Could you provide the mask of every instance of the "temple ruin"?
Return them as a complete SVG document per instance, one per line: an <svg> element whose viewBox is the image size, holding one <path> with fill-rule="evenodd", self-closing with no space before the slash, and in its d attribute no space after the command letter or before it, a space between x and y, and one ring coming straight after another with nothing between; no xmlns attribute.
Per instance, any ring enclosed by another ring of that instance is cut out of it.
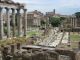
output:
<svg viewBox="0 0 80 60"><path fill-rule="evenodd" d="M0 39L3 39L5 34L4 33L4 22L6 19L7 30L7 34L6 34L8 39L9 38L11 37L11 29L13 33L12 37L16 37L16 30L18 30L17 33L18 31L18 35L19 37L23 36L23 35L26 36L27 26L27 21L26 17L27 19L26 15L27 9L26 9L24 4L16 3L14 1L10 0L0 0ZM5 20L3 19L4 17L3 18L4 12L4 8L6 10L5 15ZM23 14L22 18L23 17L21 20L21 10L23 10L22 16ZM12 26L13 24L12 28L10 25L10 21L12 21ZM15 23L15 21L16 23L15 18L17 21L17 27ZM24 32L24 34L22 35L22 29ZM11 12L11 16L10 18L10 14Z"/></svg>

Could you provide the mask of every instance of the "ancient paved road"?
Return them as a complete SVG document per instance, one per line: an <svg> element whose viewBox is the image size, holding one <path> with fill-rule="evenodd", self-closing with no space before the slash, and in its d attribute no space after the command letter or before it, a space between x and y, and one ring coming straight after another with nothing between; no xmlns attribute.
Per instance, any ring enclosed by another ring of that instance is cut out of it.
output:
<svg viewBox="0 0 80 60"><path fill-rule="evenodd" d="M67 32L65 32L64 36L61 43L66 44L64 43L68 43L69 37L69 33Z"/></svg>
<svg viewBox="0 0 80 60"><path fill-rule="evenodd" d="M56 47L59 43L61 39L62 35L62 33L60 32L58 32L58 28L55 28L51 30L49 37L48 37L43 40L44 41L38 44L41 45L54 47Z"/></svg>
<svg viewBox="0 0 80 60"><path fill-rule="evenodd" d="M46 38L40 43L38 44L41 45L45 46L56 47L58 44L59 46L60 41L62 43L68 43L68 36L69 36L68 32L65 32L64 36L63 37L63 32L58 32L58 28L54 28L56 29L52 29L49 36Z"/></svg>
<svg viewBox="0 0 80 60"><path fill-rule="evenodd" d="M62 38L63 33L60 32L57 36L57 39L48 46L51 46L56 47L60 42Z"/></svg>

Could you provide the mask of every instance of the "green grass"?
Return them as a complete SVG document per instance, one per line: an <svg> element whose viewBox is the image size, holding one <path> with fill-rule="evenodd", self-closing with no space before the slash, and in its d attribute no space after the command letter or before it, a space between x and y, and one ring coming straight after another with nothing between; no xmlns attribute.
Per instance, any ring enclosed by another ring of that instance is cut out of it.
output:
<svg viewBox="0 0 80 60"><path fill-rule="evenodd" d="M71 40L76 41L80 41L80 35L72 34L71 33L70 38Z"/></svg>
<svg viewBox="0 0 80 60"><path fill-rule="evenodd" d="M31 31L27 33L28 36L39 35L40 35L40 32L35 31Z"/></svg>
<svg viewBox="0 0 80 60"><path fill-rule="evenodd" d="M3 45L5 46L8 45L19 43L25 43L27 41L28 37L27 38L25 37L20 37L16 38L8 39L4 40L0 40L0 46Z"/></svg>
<svg viewBox="0 0 80 60"><path fill-rule="evenodd" d="M8 39L0 40L0 46L3 45L5 46L8 45L19 43L23 43L22 44L27 42L29 37L33 36L34 35L40 35L41 33L42 32L35 31L31 31L27 33L27 37L20 37Z"/></svg>

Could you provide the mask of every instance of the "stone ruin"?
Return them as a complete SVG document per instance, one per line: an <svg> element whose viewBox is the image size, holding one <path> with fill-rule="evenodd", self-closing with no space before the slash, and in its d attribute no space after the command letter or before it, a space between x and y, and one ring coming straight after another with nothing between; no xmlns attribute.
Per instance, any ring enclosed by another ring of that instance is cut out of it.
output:
<svg viewBox="0 0 80 60"><path fill-rule="evenodd" d="M20 50L18 49L14 52L13 50L15 49L11 47L13 46L9 47L10 46L4 47L2 45L3 50L2 48L2 59L5 60L58 60L58 58L59 54L57 52L53 51L46 50L40 49L34 49ZM10 47L11 49L9 52Z"/></svg>
<svg viewBox="0 0 80 60"><path fill-rule="evenodd" d="M57 49L55 50L58 54L59 52L59 55L63 57L67 57L68 60L76 60L76 53L73 51L62 49Z"/></svg>
<svg viewBox="0 0 80 60"><path fill-rule="evenodd" d="M7 35L6 33L7 37L7 38L11 38L11 29L13 33L13 37L16 37L16 31L15 33L16 29L16 27L18 31L18 36L21 37L22 36L22 31L24 31L24 34L23 35L26 36L27 26L27 18L26 13L27 9L25 9L25 5L24 4L16 3L11 0L0 0L0 39L3 39L5 34L4 33L4 21L6 21L7 27ZM4 10L3 12L4 8L6 10L5 15L5 20L2 18L4 18L3 15ZM21 10L23 10L23 14L22 12L23 15L23 18L21 18ZM12 21L12 23L13 27L10 26L10 21ZM16 26L15 21L16 23L15 18L17 21L17 27ZM10 15L10 11L11 13L11 18ZM23 29L23 27L24 27L24 28Z"/></svg>
<svg viewBox="0 0 80 60"><path fill-rule="evenodd" d="M73 51L60 49L51 50L47 49L35 48L30 48L24 49L20 48L20 44L15 45L17 46L13 45L4 47L3 45L1 49L2 53L2 59L4 60L8 60L6 59L11 60L79 60L80 56L80 52L78 53Z"/></svg>
<svg viewBox="0 0 80 60"><path fill-rule="evenodd" d="M15 45L17 46L13 45L12 45L8 47L1 46L0 51L1 51L0 56L0 60L62 60L60 59L67 56L71 59L70 60L80 60L78 58L76 59L76 53L73 51L61 50L57 49L59 50L51 50L53 51L49 50L37 49L29 49L25 50L25 51L20 49L20 44ZM7 38L10 38L11 37L11 33L10 18L10 14L9 16L10 9L12 11L11 15L13 16L11 17L13 24L13 29L12 27L13 33L13 37L17 36L14 34L16 34L15 29L16 29L15 26L15 17L16 19L15 15L17 14L17 22L18 26L17 24L18 31L18 35L20 38L22 31L22 19L20 18L21 16L21 12L20 14L21 11L19 10L23 9L24 13L23 14L24 19L23 17L24 25L23 24L24 28L24 36L26 36L27 23L26 14L27 9L25 9L24 5L19 3L16 3L11 0L0 0L0 39L3 39L4 35L4 27L3 22L4 24L3 19L3 9L7 10L6 11L6 15L7 25ZM80 57L80 53L78 54L77 54L80 59L79 55ZM80 49L80 46L79 47Z"/></svg>

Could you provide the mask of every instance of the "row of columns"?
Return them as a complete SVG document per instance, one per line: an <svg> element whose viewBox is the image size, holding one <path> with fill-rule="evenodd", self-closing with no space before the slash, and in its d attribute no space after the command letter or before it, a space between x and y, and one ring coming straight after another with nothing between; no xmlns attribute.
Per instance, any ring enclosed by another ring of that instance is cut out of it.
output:
<svg viewBox="0 0 80 60"><path fill-rule="evenodd" d="M12 12L12 17L13 27L12 31L13 29L13 37L17 36L16 35L16 31L15 33L16 29L15 25L16 27L15 22L15 17L16 13L14 12L17 10L17 17L16 15L17 18L18 32L18 36L21 36L22 32L22 18L21 20L20 16L21 18L20 9L18 9L11 8ZM5 10L6 8L6 13L7 27L7 38L10 38L11 36L11 32L10 29L11 31L10 26L10 13L9 15L10 10L9 12L10 9L6 7ZM0 39L3 39L4 35L4 31L3 20L3 12L2 14L3 9L4 8L0 7ZM27 18L26 13L27 9L23 9L24 13L23 15L24 27L24 36L26 36L27 28Z"/></svg>
<svg viewBox="0 0 80 60"><path fill-rule="evenodd" d="M76 18L70 18L72 27L75 27L75 23L76 25L75 20Z"/></svg>
<svg viewBox="0 0 80 60"><path fill-rule="evenodd" d="M78 22L77 18L70 18L72 27L73 27L77 28L78 26L77 20Z"/></svg>

